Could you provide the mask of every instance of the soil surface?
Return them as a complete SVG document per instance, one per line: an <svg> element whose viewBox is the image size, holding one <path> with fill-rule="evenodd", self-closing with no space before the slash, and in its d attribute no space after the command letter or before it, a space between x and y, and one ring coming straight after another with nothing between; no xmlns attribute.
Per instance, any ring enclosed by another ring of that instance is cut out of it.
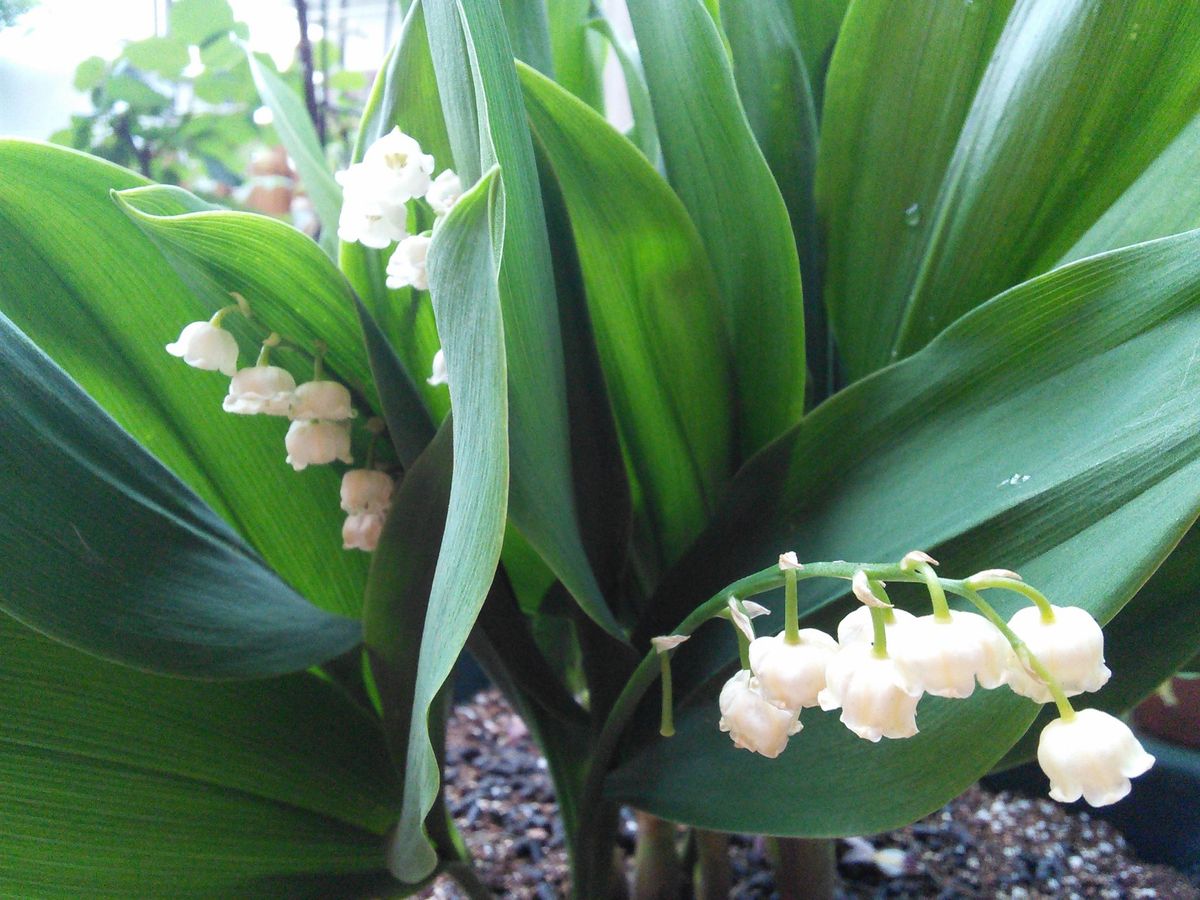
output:
<svg viewBox="0 0 1200 900"><path fill-rule="evenodd" d="M1200 887L1174 869L1139 862L1114 827L1085 813L1075 813L1048 799L1029 799L974 787L933 815L900 831L837 842L841 898L1006 898L1084 898L1200 900ZM496 690L488 690L454 710L447 732L446 790L451 811L484 881L498 896L547 900L567 895L569 871L552 785L546 766L523 724ZM732 836L729 846L735 898L769 898L778 896L763 838ZM463 897L455 883L443 877L419 896L427 898ZM620 839L625 851L632 853L637 828L629 815Z"/></svg>

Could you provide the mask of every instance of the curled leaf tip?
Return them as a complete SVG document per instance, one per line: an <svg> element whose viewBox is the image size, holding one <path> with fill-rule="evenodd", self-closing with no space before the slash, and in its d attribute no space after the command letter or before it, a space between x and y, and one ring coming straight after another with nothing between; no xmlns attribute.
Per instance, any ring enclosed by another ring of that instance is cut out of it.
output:
<svg viewBox="0 0 1200 900"><path fill-rule="evenodd" d="M780 569L785 571L788 570L800 570L804 567L798 560L797 554L793 551L789 551L779 556L778 563Z"/></svg>
<svg viewBox="0 0 1200 900"><path fill-rule="evenodd" d="M860 570L852 577L852 589L857 599L867 607L882 608L889 608L891 605L876 595L871 587L869 578L864 570Z"/></svg>
<svg viewBox="0 0 1200 900"><path fill-rule="evenodd" d="M919 564L924 563L933 566L938 566L939 562L924 551L918 550L914 550L905 554L901 561L901 567L907 570L914 568Z"/></svg>

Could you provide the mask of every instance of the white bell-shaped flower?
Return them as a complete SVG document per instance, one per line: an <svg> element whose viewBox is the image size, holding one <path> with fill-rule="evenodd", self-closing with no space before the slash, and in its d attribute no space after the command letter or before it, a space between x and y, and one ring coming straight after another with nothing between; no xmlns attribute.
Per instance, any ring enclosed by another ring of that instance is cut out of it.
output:
<svg viewBox="0 0 1200 900"><path fill-rule="evenodd" d="M448 385L448 371L446 363L444 351L440 348L434 355L431 366L431 373L426 382L431 386Z"/></svg>
<svg viewBox="0 0 1200 900"><path fill-rule="evenodd" d="M1110 679L1111 672L1104 663L1104 634L1094 618L1083 608L1053 606L1054 622L1044 622L1038 607L1024 607L1009 620L1009 626L1025 643L1034 656L1060 683L1067 697L1098 690ZM1014 660L1009 673L1008 682L1013 691L1040 703L1050 702L1052 698L1049 689L1036 675Z"/></svg>
<svg viewBox="0 0 1200 900"><path fill-rule="evenodd" d="M389 259L386 270L386 286L392 290L410 286L418 290L427 290L429 286L426 268L426 260L431 237L425 233L407 237L399 243Z"/></svg>
<svg viewBox="0 0 1200 900"><path fill-rule="evenodd" d="M1047 725L1040 736L1037 760L1051 782L1050 797L1061 802L1074 802L1082 796L1091 806L1103 806L1117 802L1131 791L1130 779L1148 771L1155 762L1154 757L1146 752L1128 727L1117 718L1097 709L1084 709L1076 712L1072 720L1056 719Z"/></svg>
<svg viewBox="0 0 1200 900"><path fill-rule="evenodd" d="M800 629L800 643L788 644L784 631L776 635L756 638L749 646L749 660L763 696L769 702L788 710L817 706L817 695L825 686L825 672L830 659L838 650L838 644L831 636L817 629Z"/></svg>
<svg viewBox="0 0 1200 900"><path fill-rule="evenodd" d="M376 549L384 522L384 515L376 513L363 513L348 516L343 525L342 531L343 547L348 550L355 549L369 552Z"/></svg>
<svg viewBox="0 0 1200 900"><path fill-rule="evenodd" d="M223 400L223 409L227 412L246 415L261 414L287 417L291 406L296 383L292 375L285 369L276 366L259 365L238 370L232 378L227 396Z"/></svg>
<svg viewBox="0 0 1200 900"><path fill-rule="evenodd" d="M285 437L285 445L287 452L286 462L298 472L310 465L326 464L338 460L347 464L352 463L349 423L305 420L292 422Z"/></svg>
<svg viewBox="0 0 1200 900"><path fill-rule="evenodd" d="M837 630L837 641L843 646L854 643L873 643L874 633L870 608L861 606L843 618L839 623ZM885 632L889 642L897 627L916 618L911 614L899 609L892 610L895 621L885 626Z"/></svg>
<svg viewBox="0 0 1200 900"><path fill-rule="evenodd" d="M325 380L302 383L294 392L293 401L289 415L292 420L311 420L340 421L352 418L357 414L353 410L350 392L346 387L338 382Z"/></svg>
<svg viewBox="0 0 1200 900"><path fill-rule="evenodd" d="M357 242L374 249L383 249L407 236L408 209L404 202L393 203L385 200L386 183L388 179L386 171L359 163L336 175L343 189L343 203L339 216L338 237L345 242Z"/></svg>
<svg viewBox="0 0 1200 900"><path fill-rule="evenodd" d="M888 637L888 649L907 687L918 694L924 692L941 697L964 698L972 695L977 679L980 686L987 689L996 688L1006 681L1012 655L1011 647L998 629L977 613L952 610L949 621L942 621L931 615L909 620Z"/></svg>
<svg viewBox="0 0 1200 900"><path fill-rule="evenodd" d="M185 326L177 341L165 345L167 352L176 357L182 358L188 365L202 370L219 371L232 378L237 372L238 345L233 335L228 331L207 321L196 321Z"/></svg>
<svg viewBox="0 0 1200 900"><path fill-rule="evenodd" d="M425 195L426 200L436 215L445 215L457 201L462 193L462 185L459 176L451 170L447 169L442 172L434 179Z"/></svg>
<svg viewBox="0 0 1200 900"><path fill-rule="evenodd" d="M797 711L781 709L766 700L761 693L758 683L749 670L741 670L727 681L720 694L719 705L721 716L719 723L720 730L729 733L736 747L753 751L769 758L777 758L786 747L789 737L801 729Z"/></svg>
<svg viewBox="0 0 1200 900"><path fill-rule="evenodd" d="M425 154L417 140L396 128L373 143L365 152L362 164L377 175L378 195L385 204L402 204L415 197L424 196L430 187L434 159L431 155Z"/></svg>
<svg viewBox="0 0 1200 900"><path fill-rule="evenodd" d="M385 512L389 505L393 488L393 479L384 472L368 469L350 469L343 474L340 490L341 509L352 515L379 513Z"/></svg>
<svg viewBox="0 0 1200 900"><path fill-rule="evenodd" d="M911 692L905 685L894 661L889 657L878 657L870 644L859 642L842 646L830 662L826 671L826 686L818 695L819 706L824 710L842 709L840 721L861 738L877 743L882 738L906 738L918 733L914 714L921 694Z"/></svg>

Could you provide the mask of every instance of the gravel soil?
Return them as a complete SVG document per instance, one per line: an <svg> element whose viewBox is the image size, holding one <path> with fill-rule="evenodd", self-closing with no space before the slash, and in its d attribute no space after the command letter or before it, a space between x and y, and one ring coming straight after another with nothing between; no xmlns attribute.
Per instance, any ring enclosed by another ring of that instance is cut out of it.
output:
<svg viewBox="0 0 1200 900"><path fill-rule="evenodd" d="M841 898L861 898L1114 898L1181 900L1200 897L1199 887L1174 869L1139 862L1114 827L1085 813L1074 813L1047 799L1029 799L974 787L933 815L900 831L837 842ZM553 790L546 766L524 726L498 692L489 689L454 710L447 730L446 789L451 811L484 881L498 896L546 900L567 895L569 872ZM735 898L778 897L763 838L734 836L729 841ZM420 895L426 898L456 898L462 896L452 881L442 878ZM629 815L620 840L627 853L633 850L636 828Z"/></svg>

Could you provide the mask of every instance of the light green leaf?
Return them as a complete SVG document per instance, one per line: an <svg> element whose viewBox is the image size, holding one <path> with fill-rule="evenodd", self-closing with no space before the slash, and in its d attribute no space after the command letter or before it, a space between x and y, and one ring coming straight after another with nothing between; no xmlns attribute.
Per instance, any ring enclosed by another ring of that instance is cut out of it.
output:
<svg viewBox="0 0 1200 900"><path fill-rule="evenodd" d="M640 153L588 106L525 66L521 72L531 124L562 188L578 253L595 338L621 436L640 488L661 564L674 560L706 524L733 469L732 386L715 284L699 238L680 201Z"/></svg>
<svg viewBox="0 0 1200 900"><path fill-rule="evenodd" d="M851 381L887 364L899 328L909 291L928 242L939 188L980 80L1014 0L982 0L978 2L933 3L914 6L881 2L856 3L849 11L829 67L817 170L817 204L825 242L824 296L843 365ZM987 239L987 252L995 250L992 238Z"/></svg>
<svg viewBox="0 0 1200 900"><path fill-rule="evenodd" d="M740 576L770 564L782 550L795 550L802 561L827 559L894 560L915 546L932 552L950 577L996 566L1015 569L1057 603L1081 605L1105 622L1115 615L1157 567L1200 512L1200 413L1194 401L1200 374L1194 363L1200 325L1200 232L1192 232L1081 261L1016 287L965 317L910 360L882 371L835 396L743 470L714 526L683 560L660 597L664 612L646 633L664 633L697 603ZM657 742L629 761L613 781L614 796L664 816L720 829L815 835L869 833L914 820L954 796L994 764L1028 727L1038 707L1002 688L967 701L924 700L918 718L920 737L874 745L859 740L828 715L808 714L803 732L779 763L748 757L717 733L712 685L697 692L678 739ZM679 655L678 682L685 692L699 686L735 657L724 629L711 628ZM844 595L845 587L806 581L802 601L811 612ZM701 772L706 785L737 782L737 791L701 797L695 780ZM813 620L827 628L852 607L845 603ZM1124 642L1123 612L1108 629L1112 646ZM1019 604L999 593L996 604L1006 616ZM1183 653L1176 647L1161 661L1176 665Z"/></svg>
<svg viewBox="0 0 1200 900"><path fill-rule="evenodd" d="M1200 179L1194 176L1200 169L1200 116L1185 127L1167 148L1092 226L1064 256L1059 265L1101 252L1189 230L1200 226Z"/></svg>
<svg viewBox="0 0 1200 900"><path fill-rule="evenodd" d="M92 56L79 63L75 71L73 83L75 88L80 91L88 91L98 86L103 82L108 70L108 62L99 56Z"/></svg>
<svg viewBox="0 0 1200 900"><path fill-rule="evenodd" d="M174 0L169 9L168 21L169 33L171 37L189 44L202 45L206 43L207 39L221 32L228 32L236 26L232 10L227 0Z"/></svg>
<svg viewBox="0 0 1200 900"><path fill-rule="evenodd" d="M662 156L654 117L654 113L639 56L635 47L629 45L617 35L609 19L602 15L590 21L591 27L608 42L620 67L629 101L633 123L626 135L641 151L656 169L662 169Z"/></svg>
<svg viewBox="0 0 1200 900"><path fill-rule="evenodd" d="M8 395L0 410L0 532L7 537L0 546L5 574L0 607L38 630L94 654L147 670L207 678L259 677L300 670L352 649L362 639L358 623L319 611L285 585L241 539L196 496L121 429L88 396L0 314L0 377Z"/></svg>
<svg viewBox="0 0 1200 900"><path fill-rule="evenodd" d="M510 460L512 477L509 513L513 522L564 584L585 613L615 637L624 637L601 593L581 541L573 493L562 342L544 212L531 141L513 59L496 0L437 4L426 9L432 55L457 169L468 185L485 169L498 162L504 173L504 243L501 254L500 288L508 366Z"/></svg>
<svg viewBox="0 0 1200 900"><path fill-rule="evenodd" d="M546 6L555 80L565 88L593 108L602 112L604 108L603 80L604 53L602 44L590 34L593 8L592 0L547 0Z"/></svg>
<svg viewBox="0 0 1200 900"><path fill-rule="evenodd" d="M61 148L4 140L0 150L0 310L90 394L127 431L177 475L248 541L292 588L323 609L356 616L366 572L366 560L341 548L337 472L323 466L296 473L284 463L286 423L271 417L231 416L220 408L229 382L217 374L191 369L162 349L189 322L208 317L230 297L192 294L152 244L107 195L111 189L145 187L145 180L111 164ZM282 250L225 213L199 213L220 227L211 230L222 265L253 267L257 282L231 277L220 289L239 289L270 318L267 326L307 339L310 322L331 347L353 348L355 357L336 349L337 368L369 378L350 293L325 295L327 261L310 240L277 222L247 216L273 234L286 233ZM243 365L257 352L246 326L233 314L225 320L240 334ZM187 194L177 189L153 189L136 195L176 203ZM303 377L305 366L281 350L275 358ZM289 311L275 320L274 300Z"/></svg>
<svg viewBox="0 0 1200 900"><path fill-rule="evenodd" d="M507 27L509 39L516 57L549 77L555 77L546 0L502 0L500 7Z"/></svg>
<svg viewBox="0 0 1200 900"><path fill-rule="evenodd" d="M462 197L436 229L427 264L435 312L444 346L455 422L452 477L445 528L432 581L421 640L407 750L403 812L389 856L389 868L402 882L417 883L433 870L438 859L422 832L422 824L436 799L440 779L428 729L427 715L467 638L485 598L497 566L505 524L508 495L508 421L504 330L501 318L494 245L502 246L504 219L493 190L500 188L494 168Z"/></svg>
<svg viewBox="0 0 1200 900"><path fill-rule="evenodd" d="M1140 0L1116 4L1087 0L1021 0L1015 7L976 96L931 215L930 241L915 281L895 349L902 355L913 352L957 317L999 291L1050 268L1177 136L1200 109L1200 18L1187 0Z"/></svg>
<svg viewBox="0 0 1200 900"><path fill-rule="evenodd" d="M169 37L152 37L125 45L122 55L133 65L139 69L157 74L169 79L177 79L189 62L188 48L186 44Z"/></svg>
<svg viewBox="0 0 1200 900"><path fill-rule="evenodd" d="M105 88L105 99L110 102L119 101L125 102L137 113L144 114L160 112L170 104L171 99L153 88L129 69L108 79Z"/></svg>
<svg viewBox="0 0 1200 900"><path fill-rule="evenodd" d="M312 202L321 226L321 245L332 250L336 245L336 231L342 200L341 190L334 178L312 121L302 100L281 78L261 63L254 53L246 47L246 59L261 99L273 114L272 124L284 147L294 163L302 184Z"/></svg>
<svg viewBox="0 0 1200 900"><path fill-rule="evenodd" d="M803 409L805 372L803 307L799 266L786 206L755 140L738 98L729 61L718 30L700 0L630 0L628 5L646 75L669 179L693 218L710 257L720 289L731 343L738 401L737 431L743 458L759 449L794 423Z"/></svg>
<svg viewBox="0 0 1200 900"><path fill-rule="evenodd" d="M23 897L381 896L398 887L384 876L383 836L399 803L399 789L391 775L378 726L346 701L337 689L309 674L229 684L201 683L144 674L86 656L47 639L0 614L0 768L5 787L4 892Z"/></svg>

